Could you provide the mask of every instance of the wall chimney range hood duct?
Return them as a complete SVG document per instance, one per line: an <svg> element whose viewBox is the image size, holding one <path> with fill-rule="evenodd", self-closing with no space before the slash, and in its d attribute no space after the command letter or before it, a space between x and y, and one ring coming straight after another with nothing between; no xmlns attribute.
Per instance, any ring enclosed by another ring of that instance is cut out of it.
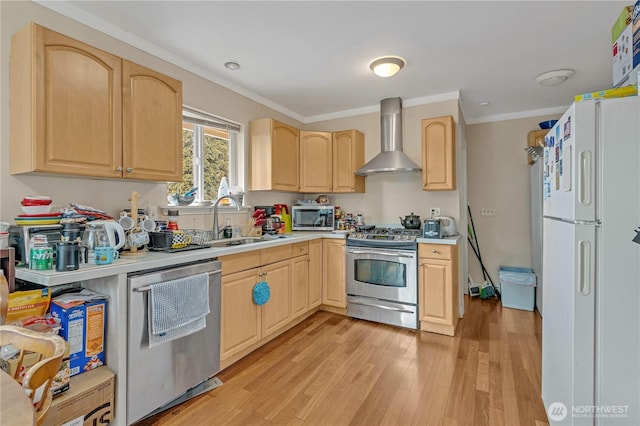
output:
<svg viewBox="0 0 640 426"><path fill-rule="evenodd" d="M394 172L414 172L422 170L403 152L402 135L402 109L401 98L395 97L381 100L380 107L381 116L380 120L381 124L381 152L354 173L357 175L364 176L375 173Z"/></svg>

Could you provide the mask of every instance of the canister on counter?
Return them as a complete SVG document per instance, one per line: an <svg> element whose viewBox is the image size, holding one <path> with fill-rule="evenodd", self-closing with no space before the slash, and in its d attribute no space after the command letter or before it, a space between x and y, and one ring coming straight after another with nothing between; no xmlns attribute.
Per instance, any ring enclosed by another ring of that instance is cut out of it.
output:
<svg viewBox="0 0 640 426"><path fill-rule="evenodd" d="M30 249L30 259L29 268L35 270L48 270L53 269L53 249L48 246L44 247L42 246L36 246Z"/></svg>

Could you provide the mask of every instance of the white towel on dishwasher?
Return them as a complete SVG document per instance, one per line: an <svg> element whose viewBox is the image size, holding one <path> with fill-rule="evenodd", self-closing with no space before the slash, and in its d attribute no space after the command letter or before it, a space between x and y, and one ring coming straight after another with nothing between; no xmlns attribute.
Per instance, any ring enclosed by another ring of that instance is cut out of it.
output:
<svg viewBox="0 0 640 426"><path fill-rule="evenodd" d="M148 301L148 322L149 348L189 335L206 327L206 315L210 312L209 305L209 280L207 272L197 275L150 285Z"/></svg>

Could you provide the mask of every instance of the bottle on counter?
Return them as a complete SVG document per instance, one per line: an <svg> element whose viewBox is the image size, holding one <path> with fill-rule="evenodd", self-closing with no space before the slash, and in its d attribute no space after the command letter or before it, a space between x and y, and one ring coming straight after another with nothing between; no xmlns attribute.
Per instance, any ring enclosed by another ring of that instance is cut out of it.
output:
<svg viewBox="0 0 640 426"><path fill-rule="evenodd" d="M229 189L229 188L226 176L223 176L220 182L218 190L218 198L230 194ZM223 205L230 205L231 200L228 198L226 198L221 201L222 206Z"/></svg>
<svg viewBox="0 0 640 426"><path fill-rule="evenodd" d="M233 229L231 225L231 219L229 218L227 218L225 227L223 229L223 237L226 238L232 238L233 236Z"/></svg>

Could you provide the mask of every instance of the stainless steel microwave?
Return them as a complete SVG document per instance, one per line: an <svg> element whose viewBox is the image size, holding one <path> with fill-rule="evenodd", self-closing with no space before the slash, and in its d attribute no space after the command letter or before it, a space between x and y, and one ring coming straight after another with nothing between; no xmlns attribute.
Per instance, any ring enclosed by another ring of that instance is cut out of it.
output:
<svg viewBox="0 0 640 426"><path fill-rule="evenodd" d="M333 231L335 224L334 222L335 206L320 205L300 205L292 207L292 229L295 231L309 230L314 231Z"/></svg>

